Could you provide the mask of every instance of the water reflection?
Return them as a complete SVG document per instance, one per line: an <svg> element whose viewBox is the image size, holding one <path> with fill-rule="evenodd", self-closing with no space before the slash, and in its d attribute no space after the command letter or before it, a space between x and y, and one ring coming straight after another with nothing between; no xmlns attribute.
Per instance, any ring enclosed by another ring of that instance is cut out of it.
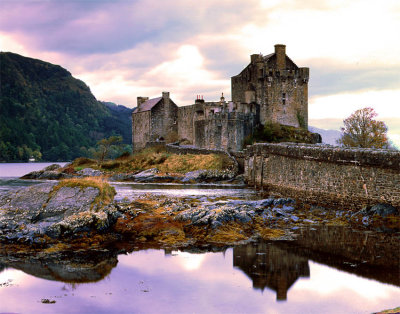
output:
<svg viewBox="0 0 400 314"><path fill-rule="evenodd" d="M16 254L17 255L9 254L0 257L0 273L7 268L11 268L22 271L25 273L45 280L58 281L69 283L83 283L96 282L105 278L118 263L117 253L105 250L103 251L76 252L45 255L41 253L36 254L30 253L29 256Z"/></svg>
<svg viewBox="0 0 400 314"><path fill-rule="evenodd" d="M367 234L371 240L361 241L366 234L347 229L331 227L319 230L301 231L297 240L293 242L264 242L252 243L231 248L195 248L183 250L143 250L121 255L116 249L48 255L39 252L27 255L13 254L9 251L2 250L0 256L0 310L8 312L93 312L100 313L123 312L169 313L174 312L196 312L200 313L221 312L262 312L319 313L322 308L324 313L350 312L370 312L396 307L400 296L400 284L398 280L399 261L392 257L397 247L382 235ZM43 297L58 301L51 307L38 303ZM135 250L135 243L118 245L129 251ZM373 254L382 254L384 262ZM323 248L317 242L326 243Z"/></svg>
<svg viewBox="0 0 400 314"><path fill-rule="evenodd" d="M272 290L276 291L276 299L280 301L287 300L287 292L294 283L301 277L310 278L310 272L308 259L297 255L272 243L258 243L240 246L233 248L233 266L237 267L243 271L246 275L250 277L253 283L253 288L264 290L266 287Z"/></svg>
<svg viewBox="0 0 400 314"><path fill-rule="evenodd" d="M202 197L206 197L210 198L223 196L228 197L250 198L258 195L255 190L246 188L240 185L222 184L187 184L165 183L132 183L110 182L116 189L117 194L115 199L119 201L123 199L126 199L130 201L140 196L148 194L159 196L180 197L193 197L197 198Z"/></svg>

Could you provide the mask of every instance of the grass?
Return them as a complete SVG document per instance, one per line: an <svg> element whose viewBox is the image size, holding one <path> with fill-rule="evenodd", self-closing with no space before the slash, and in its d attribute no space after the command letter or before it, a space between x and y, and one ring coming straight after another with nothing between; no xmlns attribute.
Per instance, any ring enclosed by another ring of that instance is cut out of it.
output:
<svg viewBox="0 0 400 314"><path fill-rule="evenodd" d="M164 147L151 147L153 148L148 148L131 155L124 155L117 159L104 162L101 166L95 160L86 158L79 158L73 161L69 167L76 171L78 171L88 167L112 173L130 173L145 170L152 168L156 168L164 173L184 173L197 170L222 170L227 169L233 166L232 161L225 155L209 154L211 155L196 155L192 154L180 155L167 152Z"/></svg>
<svg viewBox="0 0 400 314"><path fill-rule="evenodd" d="M116 193L115 188L108 184L103 178L99 177L87 177L85 178L74 178L61 180L58 185L54 187L52 193L56 193L60 189L63 187L72 187L70 188L78 187L82 189L84 188L91 187L99 189L99 194L96 198L93 205L97 204L98 205L103 205L108 204L112 202Z"/></svg>

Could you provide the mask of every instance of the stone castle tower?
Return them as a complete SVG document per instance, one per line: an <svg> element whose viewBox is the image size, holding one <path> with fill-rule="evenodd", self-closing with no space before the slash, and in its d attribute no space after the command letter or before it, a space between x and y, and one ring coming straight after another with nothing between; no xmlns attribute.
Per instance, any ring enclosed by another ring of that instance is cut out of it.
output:
<svg viewBox="0 0 400 314"><path fill-rule="evenodd" d="M264 124L269 122L273 122L308 129L308 90L309 68L299 68L290 58L286 56L285 45L279 44L275 46L275 52L265 56L258 54L251 55L251 62L241 73L231 78L232 100L234 102L245 103L249 104L254 103L260 105L260 123Z"/></svg>

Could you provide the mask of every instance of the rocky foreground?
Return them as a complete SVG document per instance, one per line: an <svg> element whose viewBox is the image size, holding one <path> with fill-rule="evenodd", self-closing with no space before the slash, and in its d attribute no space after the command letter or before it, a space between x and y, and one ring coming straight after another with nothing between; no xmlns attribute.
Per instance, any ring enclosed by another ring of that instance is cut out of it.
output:
<svg viewBox="0 0 400 314"><path fill-rule="evenodd" d="M296 230L305 226L322 225L349 225L383 231L396 232L400 230L400 219L396 209L388 205L378 205L356 212L337 210L328 210L323 208L304 206L289 198L269 198L258 200L242 200L238 199L197 197L175 198L148 196L139 198L129 203L112 201L115 191L106 183L98 179L92 184L93 179L86 179L44 183L13 191L0 196L0 240L4 243L13 243L60 249L67 244L73 244L74 249L91 247L122 240L132 241L148 247L179 247L198 246L210 244L217 245L237 244L254 239L293 239ZM105 188L109 193L103 193Z"/></svg>

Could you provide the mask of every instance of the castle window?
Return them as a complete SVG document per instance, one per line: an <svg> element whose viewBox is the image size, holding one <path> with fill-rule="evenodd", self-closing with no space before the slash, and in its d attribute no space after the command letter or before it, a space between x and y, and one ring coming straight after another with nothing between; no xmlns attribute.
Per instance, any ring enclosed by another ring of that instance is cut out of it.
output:
<svg viewBox="0 0 400 314"><path fill-rule="evenodd" d="M286 93L282 93L282 104L285 105L286 103Z"/></svg>

